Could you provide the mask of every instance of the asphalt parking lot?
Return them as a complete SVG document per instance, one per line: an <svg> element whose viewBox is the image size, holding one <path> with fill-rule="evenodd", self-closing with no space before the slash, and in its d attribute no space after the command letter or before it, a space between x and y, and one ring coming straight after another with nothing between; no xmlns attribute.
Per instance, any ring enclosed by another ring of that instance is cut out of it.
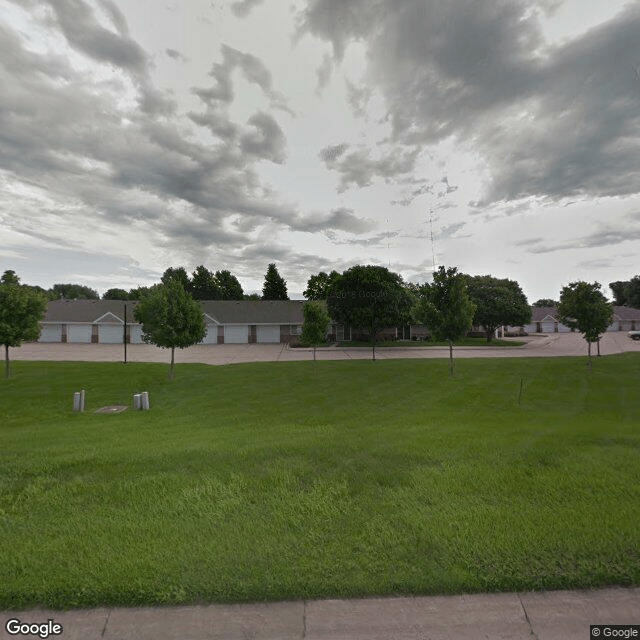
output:
<svg viewBox="0 0 640 640"><path fill-rule="evenodd" d="M280 344L225 344L221 345L196 345L183 350L177 349L175 355L176 363L185 362L221 365L248 362L287 362L313 359L312 349L293 348ZM514 347L459 347L454 349L454 358L482 357L534 357L587 356L587 344L579 333L558 333L556 334L528 336L524 346ZM124 345L106 344L53 343L27 343L18 348L10 348L10 359L15 360L86 361L124 361ZM376 347L376 358L381 360L403 358L449 358L448 347L431 347L418 344L414 347ZM625 332L609 332L604 335L600 344L600 354L605 355L627 352L640 352L640 341L631 340ZM168 362L170 358L169 350L145 344L127 345L127 362ZM352 348L328 347L317 350L317 360L352 360L371 359L372 353L370 348ZM597 346L592 344L592 354L597 354Z"/></svg>

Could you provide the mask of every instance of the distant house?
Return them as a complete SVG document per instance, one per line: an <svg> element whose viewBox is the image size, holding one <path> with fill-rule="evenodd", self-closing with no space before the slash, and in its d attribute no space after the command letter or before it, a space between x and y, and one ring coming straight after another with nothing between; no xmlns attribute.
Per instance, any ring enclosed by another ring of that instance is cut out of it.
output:
<svg viewBox="0 0 640 640"><path fill-rule="evenodd" d="M202 344L289 343L301 334L303 321L302 309L304 301L244 301L201 301L207 332ZM49 302L42 326L39 342L98 343L122 343L124 336L124 312L126 304L126 341L133 344L142 344L142 327L134 318L133 311L138 303L134 301L100 300L57 300Z"/></svg>
<svg viewBox="0 0 640 640"><path fill-rule="evenodd" d="M532 322L523 328L528 333L559 333L572 331L571 329L558 321L558 312L556 307L532 307ZM640 330L640 309L622 306L614 306L614 312L612 324L608 327L607 331L621 331Z"/></svg>

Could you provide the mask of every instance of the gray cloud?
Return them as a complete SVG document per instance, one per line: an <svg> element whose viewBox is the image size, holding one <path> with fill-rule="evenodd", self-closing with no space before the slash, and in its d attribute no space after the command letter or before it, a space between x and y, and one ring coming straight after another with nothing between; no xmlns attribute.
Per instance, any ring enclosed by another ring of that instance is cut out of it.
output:
<svg viewBox="0 0 640 640"><path fill-rule="evenodd" d="M317 69L316 73L318 80L317 89L316 91L319 95L326 86L330 80L333 69L333 62L331 56L325 55L322 62L321 66Z"/></svg>
<svg viewBox="0 0 640 640"><path fill-rule="evenodd" d="M392 148L376 160L370 158L370 150L362 148L346 154L349 145L344 144L326 147L321 150L319 156L324 162L328 169L338 172L340 176L338 191L343 192L352 185L360 187L371 186L375 177L380 177L389 182L398 176L405 175L413 171L420 150L417 146L411 149L399 148Z"/></svg>
<svg viewBox="0 0 640 640"><path fill-rule="evenodd" d="M183 61L183 62L187 60L187 58L177 50L171 48L167 48L166 50L165 48L165 53L170 57L175 60Z"/></svg>
<svg viewBox="0 0 640 640"><path fill-rule="evenodd" d="M234 14L238 17L243 18L247 16L256 6L262 4L263 0L240 0L235 2L231 5L231 9Z"/></svg>
<svg viewBox="0 0 640 640"><path fill-rule="evenodd" d="M248 123L253 126L253 131L243 134L240 139L240 146L243 152L250 155L255 156L259 159L265 159L281 165L285 161L286 155L286 139L282 130L274 118L270 115L263 112L259 112L249 118Z"/></svg>
<svg viewBox="0 0 640 640"><path fill-rule="evenodd" d="M367 84L379 88L386 101L395 142L409 144L434 144L454 135L466 149L479 153L488 164L489 176L484 195L476 205L483 208L498 202L534 197L555 201L575 197L630 195L640 190L640 168L637 161L640 150L640 116L637 108L640 83L640 5L631 3L619 16L560 46L551 47L544 41L538 15L555 7L554 3L519 0L464 0L460 2L427 3L422 0L400 0L392 5L376 0L308 0L299 17L299 29L332 43L335 57L341 59L349 42L362 41L367 48ZM369 180L356 174L345 179L362 187Z"/></svg>

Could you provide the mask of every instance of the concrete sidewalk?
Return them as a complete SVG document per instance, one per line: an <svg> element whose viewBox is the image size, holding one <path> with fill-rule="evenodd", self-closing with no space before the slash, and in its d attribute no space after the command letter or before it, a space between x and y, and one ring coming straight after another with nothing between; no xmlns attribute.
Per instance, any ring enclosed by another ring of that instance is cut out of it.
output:
<svg viewBox="0 0 640 640"><path fill-rule="evenodd" d="M45 623L50 619L62 626L62 633L47 637L68 640L418 640L476 640L480 639L531 640L589 640L591 625L640 625L640 588L608 588L589 591L563 591L404 598L378 598L351 600L330 600L248 604L146 608L129 609L121 608L64 611L33 610L24 612L0 612L1 638L42 637L46 635L11 635L6 627L9 620L18 619L22 624Z"/></svg>

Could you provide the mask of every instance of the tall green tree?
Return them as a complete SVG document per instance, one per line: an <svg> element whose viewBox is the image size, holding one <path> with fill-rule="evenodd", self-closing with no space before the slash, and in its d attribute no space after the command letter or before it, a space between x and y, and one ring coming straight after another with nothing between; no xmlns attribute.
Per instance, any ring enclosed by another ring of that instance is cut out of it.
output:
<svg viewBox="0 0 640 640"><path fill-rule="evenodd" d="M179 267L170 267L166 269L161 278L162 284L167 284L170 280L174 279L179 281L187 292L191 292L191 281L185 268L181 266Z"/></svg>
<svg viewBox="0 0 640 640"><path fill-rule="evenodd" d="M433 275L433 283L424 285L421 289L418 307L418 316L420 321L427 325L432 335L438 340L445 340L449 343L450 361L450 376L454 376L453 342L465 336L471 328L476 307L469 297L467 289L467 278L454 267L446 268L441 265Z"/></svg>
<svg viewBox="0 0 640 640"><path fill-rule="evenodd" d="M222 295L221 289L215 275L201 264L195 270L192 275L190 286L191 293L194 299L199 300L217 300L221 299Z"/></svg>
<svg viewBox="0 0 640 640"><path fill-rule="evenodd" d="M530 306L539 308L540 307L557 307L559 303L559 302L552 299L540 299L536 301Z"/></svg>
<svg viewBox="0 0 640 640"><path fill-rule="evenodd" d="M274 263L268 265L263 286L263 291L262 300L289 300L287 292L286 282L280 275Z"/></svg>
<svg viewBox="0 0 640 640"><path fill-rule="evenodd" d="M301 338L303 342L313 347L313 354L314 362L316 359L316 349L320 344L324 344L326 340L327 330L330 320L325 305L315 301L311 301L304 304L303 309L303 316L304 320L302 330Z"/></svg>
<svg viewBox="0 0 640 640"><path fill-rule="evenodd" d="M9 285L16 285L16 286L20 285L20 281L15 271L11 270L6 270L3 274L0 279L0 284Z"/></svg>
<svg viewBox="0 0 640 640"><path fill-rule="evenodd" d="M627 306L635 308L640 308L640 275L636 275L628 281L617 281L608 284L614 295L614 305Z"/></svg>
<svg viewBox="0 0 640 640"><path fill-rule="evenodd" d="M629 283L628 281L617 281L608 284L613 293L614 297L614 304L620 306L625 306L627 299L627 292L626 290Z"/></svg>
<svg viewBox="0 0 640 640"><path fill-rule="evenodd" d="M219 270L214 274L221 291L221 300L244 300L244 295L243 290L241 285L237 278L229 270Z"/></svg>
<svg viewBox="0 0 640 640"><path fill-rule="evenodd" d="M99 300L100 298L97 291L86 286L78 284L54 284L51 290L52 294L52 299L84 299Z"/></svg>
<svg viewBox="0 0 640 640"><path fill-rule="evenodd" d="M0 284L0 342L5 348L5 377L10 377L9 347L18 347L25 341L34 341L38 339L41 331L40 322L45 314L47 303L45 296L25 286L21 286L18 277L14 274L6 277L6 271Z"/></svg>
<svg viewBox="0 0 640 640"><path fill-rule="evenodd" d="M476 306L473 325L481 325L484 329L488 343L493 339L496 329L501 326L519 326L527 324L531 319L531 310L526 297L517 282L507 279L501 279L488 275L482 276L467 276L467 285L470 299Z"/></svg>
<svg viewBox="0 0 640 640"><path fill-rule="evenodd" d="M142 325L143 341L161 347L171 349L171 361L169 373L170 380L174 379L174 356L175 348L182 349L201 342L206 334L206 326L201 306L185 289L178 278L168 278L167 282L152 287L148 294L144 296L134 310L134 317Z"/></svg>
<svg viewBox="0 0 640 640"><path fill-rule="evenodd" d="M129 294L126 290L119 288L113 288L106 290L102 297L103 300L129 300Z"/></svg>
<svg viewBox="0 0 640 640"><path fill-rule="evenodd" d="M333 270L328 274L325 272L320 272L316 275L312 275L308 280L307 287L303 293L304 297L308 300L326 300L328 296L329 287L340 275L337 271Z"/></svg>
<svg viewBox="0 0 640 640"><path fill-rule="evenodd" d="M413 304L413 299L405 287L401 276L384 267L371 265L360 265L350 268L334 281L330 288L327 300L328 310L332 319L339 323L366 330L372 342L372 359L375 360L375 346L377 336L382 329L406 324L410 317Z"/></svg>
<svg viewBox="0 0 640 640"><path fill-rule="evenodd" d="M591 344L598 341L611 323L613 318L613 307L601 291L601 286L598 282L590 283L578 281L563 287L560 297L560 304L558 308L559 321L572 328L578 329L583 335L588 345L588 354L589 364L591 367Z"/></svg>

